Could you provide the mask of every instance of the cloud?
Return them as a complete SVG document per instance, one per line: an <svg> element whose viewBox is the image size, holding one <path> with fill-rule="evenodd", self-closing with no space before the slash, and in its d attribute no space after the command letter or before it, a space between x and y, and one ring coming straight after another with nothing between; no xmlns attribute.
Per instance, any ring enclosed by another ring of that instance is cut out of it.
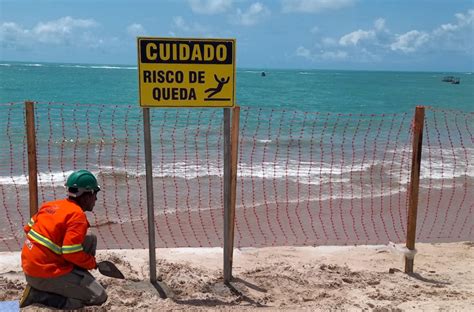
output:
<svg viewBox="0 0 474 312"><path fill-rule="evenodd" d="M374 21L374 29L364 30L360 29L347 34L343 36L339 39L339 44L344 47L350 46L371 45L383 45L386 36L389 32L385 25L385 19L379 18Z"/></svg>
<svg viewBox="0 0 474 312"><path fill-rule="evenodd" d="M433 31L430 37L433 46L437 44L437 48L445 50L463 52L470 52L472 56L474 49L473 31L474 27L474 10L469 10L466 14L459 13L455 15L456 22L452 24L450 23L441 25Z"/></svg>
<svg viewBox="0 0 474 312"><path fill-rule="evenodd" d="M312 61L339 61L352 59L358 62L370 62L380 60L378 52L387 48L385 43L387 35L387 30L385 26L385 19L379 18L374 21L373 29L363 30L365 29L359 29L343 35L339 38L323 37L313 44L313 48L309 49L301 47L297 48L296 55Z"/></svg>
<svg viewBox="0 0 474 312"><path fill-rule="evenodd" d="M63 45L80 46L84 44L90 44L94 46L100 43L100 39L96 39L90 30L98 26L98 23L91 19L77 19L67 16L56 20L45 22L40 22L31 29L27 29L13 22L5 22L0 25L0 37L2 46L12 48L20 48L31 47L38 43L58 46Z"/></svg>
<svg viewBox="0 0 474 312"><path fill-rule="evenodd" d="M381 32L379 31L384 31L386 29L385 24L385 19L381 18L377 18L379 19L375 20L374 25L376 31Z"/></svg>
<svg viewBox="0 0 474 312"><path fill-rule="evenodd" d="M465 29L472 31L473 24L474 20L474 10L470 9L466 14L458 13L455 16L457 20L458 21L454 24L449 24L451 23L441 25L441 26L434 30L433 34L437 36L441 36L450 33L461 31Z"/></svg>
<svg viewBox="0 0 474 312"><path fill-rule="evenodd" d="M325 37L321 39L321 45L324 47L334 47L338 45L338 41L336 39L328 37Z"/></svg>
<svg viewBox="0 0 474 312"><path fill-rule="evenodd" d="M297 56L305 58L313 62L318 61L339 61L347 59L349 55L348 54L347 52L339 50L333 51L329 51L321 50L313 53L308 49L302 46L301 46L296 49L295 55Z"/></svg>
<svg viewBox="0 0 474 312"><path fill-rule="evenodd" d="M356 30L343 35L339 39L327 37L320 38L312 44L312 49L301 46L296 49L295 55L312 61L331 60L352 60L356 62L377 62L381 60L398 54L411 55L418 58L428 54L432 55L447 52L454 52L474 57L474 40L472 40L472 33L474 26L474 9L466 12L456 14L454 22L443 24L431 30L418 30L414 29L400 34L393 33L386 26L386 20L382 18L375 19L372 28Z"/></svg>
<svg viewBox="0 0 474 312"><path fill-rule="evenodd" d="M352 6L356 0L282 0L282 12L287 13L297 12L300 13L319 13L324 11L333 10L337 10Z"/></svg>
<svg viewBox="0 0 474 312"><path fill-rule="evenodd" d="M312 60L312 58L313 58L310 50L302 46L301 46L296 49L296 55L299 56Z"/></svg>
<svg viewBox="0 0 474 312"><path fill-rule="evenodd" d="M32 32L36 38L36 40L43 43L60 44L72 44L77 37L77 31L83 29L83 30L92 28L98 25L94 20L88 19L75 19L71 17L67 16L56 20L43 23L41 22L33 28Z"/></svg>
<svg viewBox="0 0 474 312"><path fill-rule="evenodd" d="M6 22L0 25L0 38L1 46L7 48L17 48L15 47L21 48L28 44L31 37L32 37L30 31L22 28L21 26L15 23L11 22Z"/></svg>
<svg viewBox="0 0 474 312"><path fill-rule="evenodd" d="M177 16L173 18L173 27L180 33L184 33L187 35L198 35L208 37L212 36L209 32L209 28L198 23L189 23L181 16ZM177 34L173 31L172 34L174 36Z"/></svg>
<svg viewBox="0 0 474 312"><path fill-rule="evenodd" d="M232 0L188 0L189 5L190 5L193 12L200 14L210 14L208 15L223 13L229 10L232 6Z"/></svg>
<svg viewBox="0 0 474 312"><path fill-rule="evenodd" d="M338 61L347 59L348 57L348 53L344 51L338 50L336 51L322 51L319 57L324 60L338 60Z"/></svg>
<svg viewBox="0 0 474 312"><path fill-rule="evenodd" d="M238 8L234 21L234 23L246 26L250 26L254 25L258 23L263 19L270 15L270 10L259 2L251 4L249 8L244 12Z"/></svg>
<svg viewBox="0 0 474 312"><path fill-rule="evenodd" d="M465 53L472 55L474 50L474 41L472 40L472 36L474 25L474 10L470 9L465 14L461 13L454 14L456 21L452 23L443 24L436 28L430 32L416 30L412 30L405 33L396 35L394 41L390 46L391 50L406 53L415 53L421 51L429 51L433 52L442 51L447 51Z"/></svg>
<svg viewBox="0 0 474 312"><path fill-rule="evenodd" d="M359 42L364 41L371 41L375 39L375 32L371 30L370 31L366 31L359 29L340 38L339 43L342 46L347 46L352 45L356 46Z"/></svg>
<svg viewBox="0 0 474 312"><path fill-rule="evenodd" d="M416 51L430 40L429 34L415 30L413 30L403 34L397 36L395 40L389 47L394 51L398 50L407 53Z"/></svg>
<svg viewBox="0 0 474 312"><path fill-rule="evenodd" d="M186 32L191 30L191 28L186 22L183 17L179 16L177 16L173 18L173 23L175 27L179 30L186 31Z"/></svg>
<svg viewBox="0 0 474 312"><path fill-rule="evenodd" d="M134 23L134 24L129 25L126 30L129 35L133 37L134 37L142 35L146 35L147 32L141 24Z"/></svg>

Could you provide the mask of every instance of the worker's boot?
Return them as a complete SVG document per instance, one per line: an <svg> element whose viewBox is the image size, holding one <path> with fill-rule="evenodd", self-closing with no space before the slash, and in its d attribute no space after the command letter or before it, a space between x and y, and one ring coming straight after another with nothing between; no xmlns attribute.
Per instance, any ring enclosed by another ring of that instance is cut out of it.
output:
<svg viewBox="0 0 474 312"><path fill-rule="evenodd" d="M62 309L66 304L67 298L60 295L42 291L34 288L29 285L27 285L23 293L22 297L20 301L20 308L22 308L32 304L36 303L55 308Z"/></svg>
<svg viewBox="0 0 474 312"><path fill-rule="evenodd" d="M33 301L32 303L32 297L30 294L32 290L31 286L28 283L24 290L21 298L19 303L19 307L21 308L25 307L34 303Z"/></svg>

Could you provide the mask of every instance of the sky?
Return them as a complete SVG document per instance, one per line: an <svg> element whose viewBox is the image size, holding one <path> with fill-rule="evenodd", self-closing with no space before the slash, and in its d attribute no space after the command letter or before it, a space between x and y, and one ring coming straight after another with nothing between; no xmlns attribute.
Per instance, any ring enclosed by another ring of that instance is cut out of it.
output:
<svg viewBox="0 0 474 312"><path fill-rule="evenodd" d="M230 0L7 0L0 0L0 61L9 61L135 65L137 61L136 36L191 38L236 38L236 68L284 68L307 69L438 71L472 72L474 68L474 0Z"/></svg>

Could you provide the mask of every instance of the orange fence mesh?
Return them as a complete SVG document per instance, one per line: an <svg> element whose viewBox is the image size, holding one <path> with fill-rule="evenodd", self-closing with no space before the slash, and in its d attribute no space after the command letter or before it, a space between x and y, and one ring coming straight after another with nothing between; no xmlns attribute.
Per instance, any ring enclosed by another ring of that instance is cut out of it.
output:
<svg viewBox="0 0 474 312"><path fill-rule="evenodd" d="M411 164L412 113L364 115L268 110L245 106L241 110L236 211L235 246L386 244L388 241L403 242L406 236L407 196ZM88 218L99 239L99 248L148 248L143 130L141 110L135 106L82 104L36 103L35 108L39 180L39 202L65 197L64 181L73 170L85 168L96 174L104 191L100 193L94 212ZM154 109L151 113L156 247L223 246L223 136L222 109ZM417 241L434 242L473 240L473 166L473 113L427 108L425 121L418 216ZM22 226L29 220L28 193L28 172L24 107L22 103L0 104L0 203L4 217L0 219L0 251L20 250L24 237Z"/></svg>

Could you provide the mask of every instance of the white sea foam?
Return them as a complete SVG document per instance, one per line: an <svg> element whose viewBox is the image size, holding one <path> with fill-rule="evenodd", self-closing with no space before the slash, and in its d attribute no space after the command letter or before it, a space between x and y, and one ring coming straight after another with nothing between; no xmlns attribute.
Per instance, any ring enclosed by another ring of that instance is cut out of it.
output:
<svg viewBox="0 0 474 312"><path fill-rule="evenodd" d="M89 66L79 65L69 65L65 64L67 65L59 65L59 67L66 68L89 68Z"/></svg>
<svg viewBox="0 0 474 312"><path fill-rule="evenodd" d="M457 178L465 175L470 177L474 177L474 167L472 163L474 159L474 148L457 148L451 149L431 148L423 152L423 158L421 164L421 168L420 179L432 179L437 180L449 178Z"/></svg>
<svg viewBox="0 0 474 312"><path fill-rule="evenodd" d="M242 178L252 178L286 180L307 185L317 185L331 183L364 183L377 184L390 179L391 183L405 185L409 183L410 173L410 160L406 159L404 163L387 158L384 162L380 160L343 164L339 162L330 163L318 161L279 160L275 161L263 161L256 159L251 163L245 160L241 161L238 166L238 176ZM223 162L203 160L199 161L191 160L178 160L173 162L156 163L153 167L153 177L158 178L171 178L192 179L206 177L223 177ZM474 177L474 167L461 158L455 164L448 155L442 159L433 159L429 162L422 162L421 167L420 179L426 181L435 181L434 184L440 184L436 181L465 177ZM106 176L127 177L145 177L145 169L143 165L138 168L132 166L126 167L114 166L103 166L93 170L93 174L102 174ZM63 185L65 178L73 171L59 172L40 172L38 182L41 184ZM0 184L9 184L24 185L28 184L28 177L23 175L0 177Z"/></svg>
<svg viewBox="0 0 474 312"><path fill-rule="evenodd" d="M136 67L132 67L118 66L98 65L76 65L62 64L64 65L59 65L59 67L68 68L75 68L94 69L118 69L135 70L138 68Z"/></svg>
<svg viewBox="0 0 474 312"><path fill-rule="evenodd" d="M17 185L24 185L28 184L28 179L26 176L22 175L20 176L4 176L0 177L0 184L4 185L8 185L12 184Z"/></svg>
<svg viewBox="0 0 474 312"><path fill-rule="evenodd" d="M313 184L317 184L331 180L333 182L347 182L347 177L340 177L340 175L351 170L350 166L340 168L320 167L319 163L315 164L307 163L298 164L294 161L287 163L264 162L253 166L243 163L238 166L238 176L245 178L290 179L302 183ZM158 164L153 167L153 176L156 178L164 178L168 177L190 179L213 176L218 177L223 177L223 164L217 165L217 163L195 163L180 161L174 163ZM137 171L129 168L123 168L107 166L103 166L98 170L92 172L95 174L100 174L133 177L141 177L145 176L145 168L141 168ZM39 173L38 182L42 184L62 185L67 177L73 171L61 172ZM0 184L9 184L24 185L28 184L28 177L24 175L6 176L0 177ZM363 165L356 169L366 170L371 165Z"/></svg>
<svg viewBox="0 0 474 312"><path fill-rule="evenodd" d="M60 186L64 185L65 179L74 171L70 171L62 172L52 172L46 173L42 172L38 173L38 184L42 185L43 184L47 184L53 186ZM29 182L29 177L25 175L18 175L16 176L4 176L0 177L0 184L10 185L14 184L15 185L27 185Z"/></svg>
<svg viewBox="0 0 474 312"><path fill-rule="evenodd" d="M337 176L357 170L364 171L370 168L371 164L360 164L356 166L347 165L342 167L337 165L331 167L329 164L322 164L318 162L298 162L291 159L288 163L280 162L263 162L257 165L251 166L247 164L239 164L238 172L239 176L246 177L269 178L283 179L286 178L298 178L295 181L307 184L319 184L321 176L328 181L338 182L338 177ZM347 178L341 178L339 181L347 181Z"/></svg>
<svg viewBox="0 0 474 312"><path fill-rule="evenodd" d="M136 67L129 67L113 66L91 66L88 68L101 69L131 69L135 70L138 68Z"/></svg>

